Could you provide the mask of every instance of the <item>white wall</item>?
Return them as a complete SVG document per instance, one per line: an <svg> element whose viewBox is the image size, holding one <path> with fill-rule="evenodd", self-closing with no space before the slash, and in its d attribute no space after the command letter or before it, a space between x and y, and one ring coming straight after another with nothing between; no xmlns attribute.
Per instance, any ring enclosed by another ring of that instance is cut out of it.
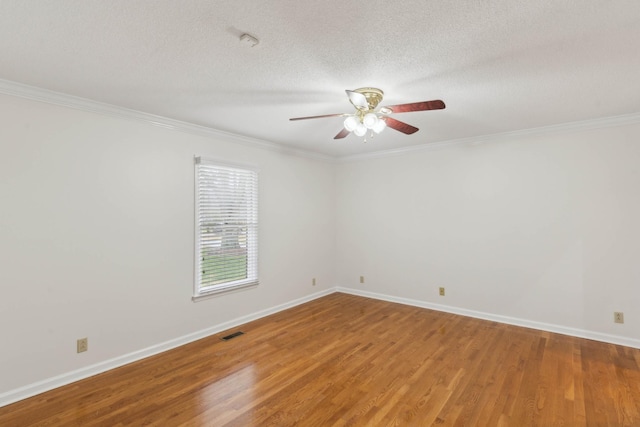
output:
<svg viewBox="0 0 640 427"><path fill-rule="evenodd" d="M92 113L0 94L0 405L90 372L92 367L114 365L149 349L297 301L341 285L351 291L396 298L444 309L493 316L505 321L567 331L640 347L640 224L640 124L586 131L524 137L338 164L243 145L223 137L204 136L153 126L144 122ZM260 168L260 287L194 303L191 299L193 275L193 158L195 154ZM89 336L89 352L76 355L75 341ZM612 311L625 312L625 325L613 324ZM446 297L437 296L437 287L446 286ZM311 288L311 277L318 278L318 285ZM360 274L367 282L358 284Z"/></svg>
<svg viewBox="0 0 640 427"><path fill-rule="evenodd" d="M416 303L511 322L640 346L640 159L640 124L577 132L565 132L552 135L521 137L472 145L460 145L390 157L343 163L337 168L337 277L340 285L361 293L369 292L409 300ZM626 324L613 324L613 311L624 311ZM437 296L440 285L447 289L444 297ZM365 284L359 284L359 275L365 275Z"/></svg>
<svg viewBox="0 0 640 427"><path fill-rule="evenodd" d="M334 287L334 165L330 162L304 158L159 127L139 121L96 114L0 94L0 304L0 396L31 385L63 375L311 295ZM260 287L193 303L191 299L193 278L194 176L193 158L196 154L260 168ZM76 355L76 338L89 337L89 352ZM317 278L317 286L311 287L311 277Z"/></svg>

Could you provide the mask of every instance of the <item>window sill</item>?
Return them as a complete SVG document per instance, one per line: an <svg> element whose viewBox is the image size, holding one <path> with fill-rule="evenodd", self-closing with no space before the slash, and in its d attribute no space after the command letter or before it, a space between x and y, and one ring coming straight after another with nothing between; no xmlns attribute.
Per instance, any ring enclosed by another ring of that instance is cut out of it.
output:
<svg viewBox="0 0 640 427"><path fill-rule="evenodd" d="M202 300L220 296L226 294L248 289L250 288L257 287L259 283L258 281L251 281L253 282L224 286L216 287L216 288L201 292L199 294L192 296L192 301L197 302Z"/></svg>

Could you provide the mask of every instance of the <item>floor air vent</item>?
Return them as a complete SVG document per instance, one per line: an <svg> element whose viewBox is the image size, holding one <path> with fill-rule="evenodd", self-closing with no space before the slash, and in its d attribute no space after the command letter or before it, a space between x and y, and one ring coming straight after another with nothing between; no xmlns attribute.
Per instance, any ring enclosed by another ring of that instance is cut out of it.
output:
<svg viewBox="0 0 640 427"><path fill-rule="evenodd" d="M244 334L244 332L239 331L234 333L233 333L229 335L222 337L221 340L227 341L232 339L236 337Z"/></svg>

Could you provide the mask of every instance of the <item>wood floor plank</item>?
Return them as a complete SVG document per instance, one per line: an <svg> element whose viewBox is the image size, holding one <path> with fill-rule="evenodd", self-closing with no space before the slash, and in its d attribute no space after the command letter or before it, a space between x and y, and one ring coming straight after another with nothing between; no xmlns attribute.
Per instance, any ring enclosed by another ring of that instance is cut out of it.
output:
<svg viewBox="0 0 640 427"><path fill-rule="evenodd" d="M336 293L181 347L5 407L0 409L0 426L286 426L429 426L640 426L640 350L344 294ZM227 342L219 338L239 329L246 333Z"/></svg>

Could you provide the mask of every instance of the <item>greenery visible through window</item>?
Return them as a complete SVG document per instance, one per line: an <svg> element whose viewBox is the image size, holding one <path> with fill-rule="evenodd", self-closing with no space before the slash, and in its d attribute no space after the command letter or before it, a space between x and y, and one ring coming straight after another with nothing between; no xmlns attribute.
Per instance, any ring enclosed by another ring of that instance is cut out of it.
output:
<svg viewBox="0 0 640 427"><path fill-rule="evenodd" d="M258 176L255 170L217 163L196 157L196 281L194 289L194 298L206 295L258 284L257 265L257 240L258 236L257 205Z"/></svg>

